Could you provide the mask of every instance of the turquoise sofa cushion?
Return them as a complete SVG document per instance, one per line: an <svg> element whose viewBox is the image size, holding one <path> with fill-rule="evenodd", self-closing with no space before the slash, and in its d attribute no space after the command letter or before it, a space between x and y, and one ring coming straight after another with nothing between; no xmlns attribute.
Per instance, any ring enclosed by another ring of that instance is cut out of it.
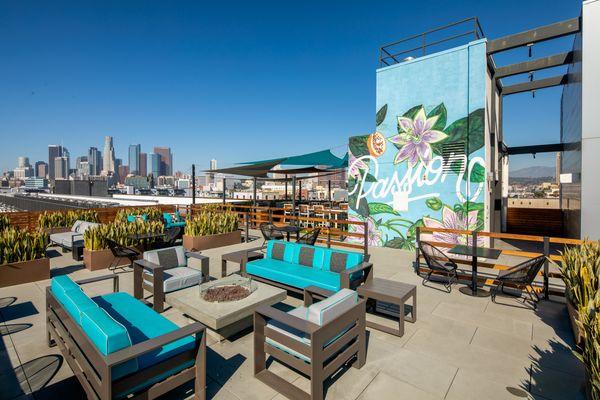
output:
<svg viewBox="0 0 600 400"><path fill-rule="evenodd" d="M360 264L363 262L364 258L363 254L361 253L337 249L324 249L324 256L322 268L325 270L329 271L331 266L330 261L331 263L331 255L334 253L341 253L346 255L346 263L345 267L348 269Z"/></svg>
<svg viewBox="0 0 600 400"><path fill-rule="evenodd" d="M177 325L170 321L127 293L119 292L96 297L92 299L113 318L125 327L134 345L141 342L160 336L178 329ZM145 354L138 358L138 365L141 370L187 350L193 349L195 345L195 338L191 335L166 345L161 348Z"/></svg>
<svg viewBox="0 0 600 400"><path fill-rule="evenodd" d="M82 290L80 286L65 275L54 277L51 281L51 289L54 295L60 303L64 306L65 310L69 313L75 322L81 325L81 313L90 308L96 308L97 306Z"/></svg>
<svg viewBox="0 0 600 400"><path fill-rule="evenodd" d="M131 346L132 342L129 333L125 327L110 316L100 307L96 306L95 308L86 310L82 314L82 329L98 349L105 356ZM138 370L138 360L132 359L121 364L114 366L112 370L112 379L115 380Z"/></svg>
<svg viewBox="0 0 600 400"><path fill-rule="evenodd" d="M340 288L340 275L336 273L313 268L309 268L288 262L265 258L248 262L245 268L249 274L257 276L284 284L290 286L302 289L312 285L325 289L337 292Z"/></svg>

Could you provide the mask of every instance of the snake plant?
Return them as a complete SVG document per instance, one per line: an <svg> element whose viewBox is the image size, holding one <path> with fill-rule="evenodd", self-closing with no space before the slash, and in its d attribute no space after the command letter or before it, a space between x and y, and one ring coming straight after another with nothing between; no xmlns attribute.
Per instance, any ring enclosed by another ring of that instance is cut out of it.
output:
<svg viewBox="0 0 600 400"><path fill-rule="evenodd" d="M84 247L88 250L99 250L108 249L108 245L106 239L110 239L124 246L136 246L142 244L147 244L130 238L129 236L139 234L164 232L164 223L155 221L143 221L137 220L131 223L123 222L115 222L101 225L87 229L84 234Z"/></svg>
<svg viewBox="0 0 600 400"><path fill-rule="evenodd" d="M146 215L148 221L163 222L163 213L159 208L155 207L142 207L144 208L126 209L120 209L117 213L114 220L116 222L127 222L127 217L130 215Z"/></svg>
<svg viewBox="0 0 600 400"><path fill-rule="evenodd" d="M76 210L54 212L45 212L39 215L38 220L38 226L42 228L71 227L77 220L81 220L91 222L99 222L98 215L96 211L84 209Z"/></svg>
<svg viewBox="0 0 600 400"><path fill-rule="evenodd" d="M48 244L48 235L41 230L30 232L12 227L4 229L0 233L0 264L28 261L39 259L45 257L45 251Z"/></svg>
<svg viewBox="0 0 600 400"><path fill-rule="evenodd" d="M0 214L0 231L1 231L9 227L10 225L10 220L8 216L9 215L2 213L4 214Z"/></svg>
<svg viewBox="0 0 600 400"><path fill-rule="evenodd" d="M222 211L211 207L206 207L195 213L193 218L186 223L185 234L189 236L201 236L228 233L238 229L238 215L231 211L226 210Z"/></svg>

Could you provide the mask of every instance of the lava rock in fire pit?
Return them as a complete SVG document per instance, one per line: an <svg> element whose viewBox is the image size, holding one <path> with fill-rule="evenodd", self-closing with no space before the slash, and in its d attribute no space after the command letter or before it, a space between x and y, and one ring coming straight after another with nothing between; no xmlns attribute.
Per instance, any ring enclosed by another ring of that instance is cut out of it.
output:
<svg viewBox="0 0 600 400"><path fill-rule="evenodd" d="M243 299L247 297L251 294L248 289L239 285L229 285L225 286L219 286L210 288L205 291L203 295L204 300L208 302L226 302L235 301Z"/></svg>

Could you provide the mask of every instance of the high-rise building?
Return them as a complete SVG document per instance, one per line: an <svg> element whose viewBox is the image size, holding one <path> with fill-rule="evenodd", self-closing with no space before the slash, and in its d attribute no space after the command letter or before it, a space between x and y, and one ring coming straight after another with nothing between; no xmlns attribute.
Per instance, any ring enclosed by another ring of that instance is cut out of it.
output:
<svg viewBox="0 0 600 400"><path fill-rule="evenodd" d="M62 146L56 145L49 145L48 148L48 176L50 180L56 179L55 178L55 159L58 157L62 157L63 153L63 151Z"/></svg>
<svg viewBox="0 0 600 400"><path fill-rule="evenodd" d="M21 156L17 160L17 166L14 170L14 179L24 179L33 176L33 170L29 162L29 158Z"/></svg>
<svg viewBox="0 0 600 400"><path fill-rule="evenodd" d="M118 168L119 182L123 184L124 183L127 176L130 173L129 168L128 166L124 165L119 165Z"/></svg>
<svg viewBox="0 0 600 400"><path fill-rule="evenodd" d="M154 153L160 155L160 160L161 166L160 171L160 175L168 176L172 175L172 155L170 147L154 147Z"/></svg>
<svg viewBox="0 0 600 400"><path fill-rule="evenodd" d="M42 161L37 161L35 164L35 176L38 178L46 178L48 174L48 165L46 162Z"/></svg>
<svg viewBox="0 0 600 400"><path fill-rule="evenodd" d="M70 159L70 153L66 147L63 147L62 156L65 157L66 161L67 175L67 178L71 170Z"/></svg>
<svg viewBox="0 0 600 400"><path fill-rule="evenodd" d="M96 147L90 147L88 151L88 161L90 170L90 174L95 176L100 175L103 168L103 161L101 153Z"/></svg>
<svg viewBox="0 0 600 400"><path fill-rule="evenodd" d="M81 156L76 158L76 171L77 169L76 175L79 177L83 178L88 176L91 175L89 161L88 156Z"/></svg>
<svg viewBox="0 0 600 400"><path fill-rule="evenodd" d="M109 173L113 173L116 171L115 160L115 155L113 143L113 138L110 136L105 136L103 156L103 166L102 173L105 175L109 175Z"/></svg>
<svg viewBox="0 0 600 400"><path fill-rule="evenodd" d="M216 170L217 168L217 160L215 159L211 159L210 162L210 169L212 170Z"/></svg>
<svg viewBox="0 0 600 400"><path fill-rule="evenodd" d="M128 159L129 173L135 175L140 175L140 162L141 144L133 144L129 146L129 161Z"/></svg>
<svg viewBox="0 0 600 400"><path fill-rule="evenodd" d="M161 175L161 155L156 153L150 153L149 155L148 166L149 169L151 174L153 175L155 179L159 176Z"/></svg>
<svg viewBox="0 0 600 400"><path fill-rule="evenodd" d="M67 157L62 156L60 157L56 157L54 160L54 172L55 174L54 179L68 179L69 172L68 169L68 161Z"/></svg>
<svg viewBox="0 0 600 400"><path fill-rule="evenodd" d="M139 171L138 175L141 176L146 176L148 175L147 162L147 154L142 152L140 152L139 163Z"/></svg>

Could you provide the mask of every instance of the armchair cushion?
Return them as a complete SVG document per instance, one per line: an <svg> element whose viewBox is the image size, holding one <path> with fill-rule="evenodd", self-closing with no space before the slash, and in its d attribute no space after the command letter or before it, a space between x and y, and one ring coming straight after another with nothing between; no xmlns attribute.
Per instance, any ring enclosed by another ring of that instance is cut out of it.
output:
<svg viewBox="0 0 600 400"><path fill-rule="evenodd" d="M91 309L97 308L97 306L78 286L78 288L65 291L61 297L57 295L57 299L61 302L67 311L71 316L80 326L82 325L83 313Z"/></svg>
<svg viewBox="0 0 600 400"><path fill-rule="evenodd" d="M309 321L322 326L328 323L346 312L358 303L358 293L352 290L344 288L333 295L308 307L307 314L307 318Z"/></svg>
<svg viewBox="0 0 600 400"><path fill-rule="evenodd" d="M143 259L153 263L167 268L182 267L187 267L187 260L183 246L176 246L167 248L148 251L144 252Z"/></svg>
<svg viewBox="0 0 600 400"><path fill-rule="evenodd" d="M51 242L63 247L71 248L74 242L81 241L83 240L83 235L75 232L70 231L68 232L64 232L54 233L49 236Z"/></svg>
<svg viewBox="0 0 600 400"><path fill-rule="evenodd" d="M310 346L311 341L309 336L305 333L295 329L275 320L270 320L266 326L282 334ZM268 337L264 340L269 344L306 362L310 362L311 359L302 354L297 352L290 348ZM287 313L302 319L306 319L307 315L307 307L299 307L289 311Z"/></svg>
<svg viewBox="0 0 600 400"><path fill-rule="evenodd" d="M167 293L199 284L202 280L202 272L193 268L187 267L174 267L176 268L171 268L163 272L164 282L163 284L164 292ZM147 277L152 276L152 272L148 271L144 271L144 277L147 283L150 284L147 279Z"/></svg>

